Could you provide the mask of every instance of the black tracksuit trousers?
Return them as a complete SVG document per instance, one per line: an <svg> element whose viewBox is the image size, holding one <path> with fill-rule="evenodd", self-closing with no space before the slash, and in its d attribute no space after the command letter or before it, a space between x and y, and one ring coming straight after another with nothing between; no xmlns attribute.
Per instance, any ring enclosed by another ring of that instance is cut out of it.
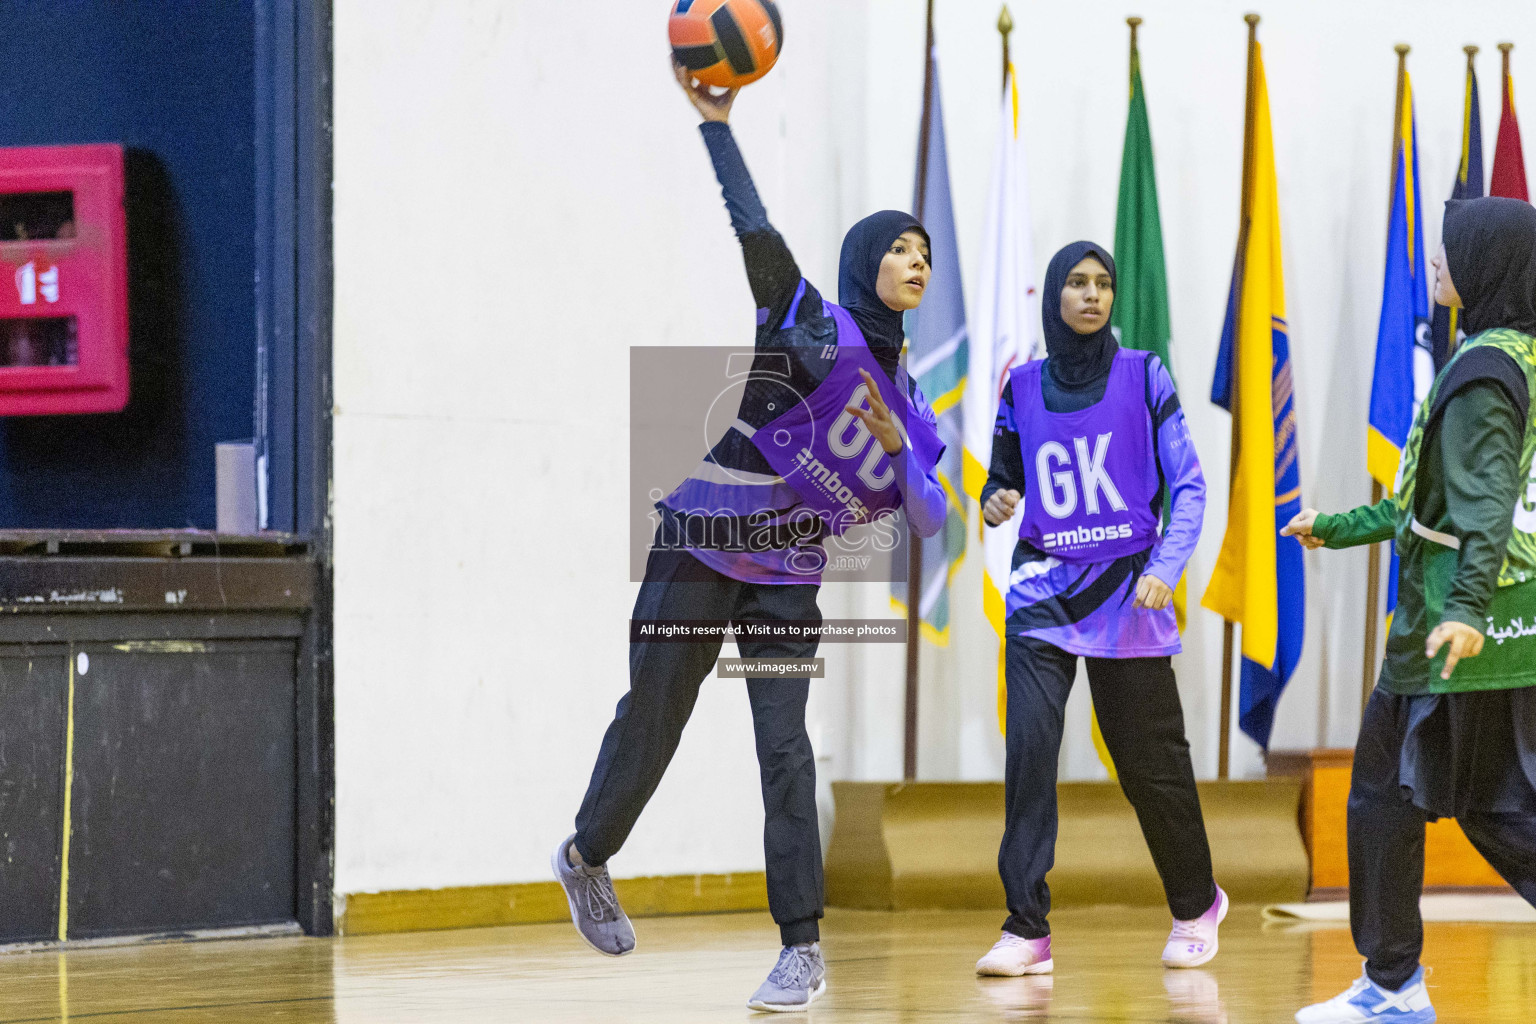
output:
<svg viewBox="0 0 1536 1024"><path fill-rule="evenodd" d="M576 848L587 864L602 865L621 848L672 759L703 682L715 666L723 641L630 643L630 690L618 703L614 719L604 736L583 804L576 818ZM785 945L816 941L823 912L823 871L817 813L814 756L805 725L809 678L750 678L746 682L753 718L765 813L764 840L769 905ZM717 573L684 551L652 550L634 612L634 620L773 620L820 621L816 585L767 585L744 583ZM817 641L764 641L740 637L737 644L744 658L809 658L815 656Z"/></svg>
<svg viewBox="0 0 1536 1024"><path fill-rule="evenodd" d="M1366 706L1354 757L1347 829L1351 929L1357 949L1366 959L1366 971L1371 980L1391 992L1401 989L1417 970L1424 939L1419 902L1423 890L1426 811L1408 800L1401 784L1400 767L1404 740L1407 699L1377 687ZM1536 816L1520 813L1468 812L1457 819L1470 842L1527 901L1536 906Z"/></svg>
<svg viewBox="0 0 1536 1024"><path fill-rule="evenodd" d="M1099 724L1123 790L1135 810L1175 919L1188 920L1204 914L1216 900L1216 886L1171 659L1163 658L1086 659L1092 697ZM998 862L1011 914L1003 929L1029 939L1049 936L1050 893L1045 877L1053 865L1058 826L1056 781L1066 702L1076 674L1077 657L1041 640L1010 635L1006 645L1006 734L1005 831Z"/></svg>

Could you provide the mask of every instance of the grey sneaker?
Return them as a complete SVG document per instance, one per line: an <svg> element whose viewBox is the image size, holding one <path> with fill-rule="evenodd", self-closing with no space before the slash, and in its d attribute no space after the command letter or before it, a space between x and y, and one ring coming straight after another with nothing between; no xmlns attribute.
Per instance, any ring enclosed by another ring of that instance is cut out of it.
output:
<svg viewBox="0 0 1536 1024"><path fill-rule="evenodd" d="M608 870L604 867L573 866L567 856L567 851L575 837L574 833L558 845L551 858L551 866L566 895L573 923L583 939L598 952L611 956L620 956L631 952L636 946L635 934L630 920L619 905Z"/></svg>
<svg viewBox="0 0 1536 1024"><path fill-rule="evenodd" d="M783 950L776 965L766 980L749 1000L748 1007L754 1010L772 1012L789 1012L806 1010L813 1001L823 995L827 989L824 962L818 942L805 945L787 946Z"/></svg>

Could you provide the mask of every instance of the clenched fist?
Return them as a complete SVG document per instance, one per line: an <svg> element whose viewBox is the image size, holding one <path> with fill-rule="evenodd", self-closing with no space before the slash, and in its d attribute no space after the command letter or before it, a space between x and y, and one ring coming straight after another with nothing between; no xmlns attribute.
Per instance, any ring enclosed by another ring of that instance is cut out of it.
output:
<svg viewBox="0 0 1536 1024"><path fill-rule="evenodd" d="M996 491L988 500L983 509L984 518L988 525L995 526L1001 525L1012 517L1021 496L1016 490L1009 489Z"/></svg>

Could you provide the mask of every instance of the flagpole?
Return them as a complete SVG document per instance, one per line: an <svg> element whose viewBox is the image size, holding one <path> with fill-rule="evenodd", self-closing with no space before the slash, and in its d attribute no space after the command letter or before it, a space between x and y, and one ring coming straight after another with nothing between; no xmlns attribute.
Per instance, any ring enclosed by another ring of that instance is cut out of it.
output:
<svg viewBox="0 0 1536 1024"><path fill-rule="evenodd" d="M997 26L998 30L1003 38L1003 87L1006 91L1011 61L1011 33L1015 26L1008 6L1003 4Z"/></svg>
<svg viewBox="0 0 1536 1024"><path fill-rule="evenodd" d="M1379 635L1381 568L1381 544L1375 543L1368 546L1368 563L1361 693L1362 712L1375 686ZM1411 49L1407 44L1398 44L1394 47L1398 57L1392 152L1389 173L1389 222L1391 214L1392 196L1396 189L1397 165L1401 155L1401 125L1405 98L1406 58ZM1382 484L1372 477L1371 505L1375 505L1385 498L1385 490Z"/></svg>
<svg viewBox="0 0 1536 1024"><path fill-rule="evenodd" d="M1464 123L1459 181L1464 184L1469 180L1470 164L1470 108L1464 116ZM1448 307L1448 326L1445 355L1447 359L1456 352L1459 346L1457 338L1459 317L1459 307ZM1472 81L1475 76L1475 58L1480 50L1479 46L1470 44L1463 47L1467 60L1466 104L1470 107L1472 95ZM1482 191L1481 174L1478 191Z"/></svg>
<svg viewBox="0 0 1536 1024"><path fill-rule="evenodd" d="M1515 45L1511 42L1502 42L1496 45L1501 52L1502 61L1501 102L1503 93L1507 91L1510 74L1510 54Z"/></svg>
<svg viewBox="0 0 1536 1024"><path fill-rule="evenodd" d="M1243 17L1248 26L1248 53L1240 225L1235 291L1240 322L1245 256L1251 221L1251 198L1255 144L1257 27L1261 19L1258 14L1250 13ZM1220 710L1221 725L1218 754L1218 779L1227 780L1230 776L1230 736L1234 678L1235 626L1231 620L1224 620L1223 659ZM1231 394L1230 486L1235 485L1239 469L1241 388L1232 387ZM1234 339L1231 370L1233 380L1240 379L1241 345Z"/></svg>
<svg viewBox="0 0 1536 1024"><path fill-rule="evenodd" d="M909 519L907 581L907 631L905 683L904 780L913 781L917 777L918 707L920 672L923 540L911 527ZM933 98L934 0L928 0L924 60L924 96L920 132L914 216L920 221L924 219Z"/></svg>

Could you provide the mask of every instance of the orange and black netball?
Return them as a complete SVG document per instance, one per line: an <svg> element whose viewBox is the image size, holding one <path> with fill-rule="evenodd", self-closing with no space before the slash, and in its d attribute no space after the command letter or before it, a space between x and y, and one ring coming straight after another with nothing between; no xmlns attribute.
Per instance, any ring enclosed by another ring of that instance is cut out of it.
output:
<svg viewBox="0 0 1536 1024"><path fill-rule="evenodd" d="M707 85L725 88L738 88L758 80L772 69L781 52L783 35L782 19L776 3L771 0L676 0L669 19L669 38L675 58L698 80Z"/></svg>

